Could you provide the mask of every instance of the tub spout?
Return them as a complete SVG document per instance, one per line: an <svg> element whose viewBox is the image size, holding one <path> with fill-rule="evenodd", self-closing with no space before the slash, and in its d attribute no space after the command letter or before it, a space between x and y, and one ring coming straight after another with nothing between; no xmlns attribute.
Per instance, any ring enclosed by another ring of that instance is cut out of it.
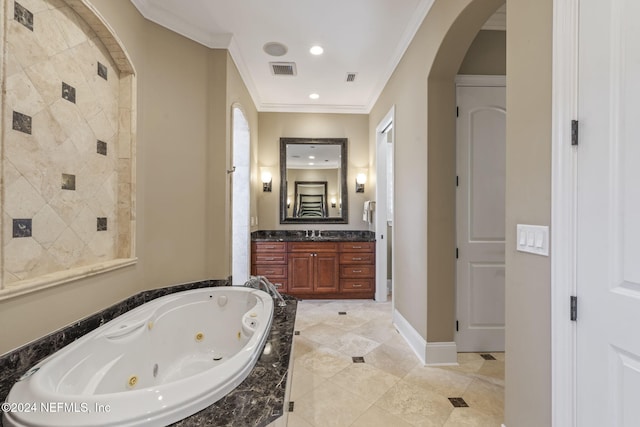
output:
<svg viewBox="0 0 640 427"><path fill-rule="evenodd" d="M274 299L278 300L278 306L282 307L286 306L286 302L278 291L276 286L269 281L265 276L251 276L249 280L244 284L245 287L249 287L261 290L263 290L271 295Z"/></svg>

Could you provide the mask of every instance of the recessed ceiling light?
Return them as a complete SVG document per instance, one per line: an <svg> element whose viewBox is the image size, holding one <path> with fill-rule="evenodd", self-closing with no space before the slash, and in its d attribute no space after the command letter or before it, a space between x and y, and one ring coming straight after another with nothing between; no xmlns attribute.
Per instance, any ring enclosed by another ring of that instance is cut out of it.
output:
<svg viewBox="0 0 640 427"><path fill-rule="evenodd" d="M310 47L310 53L314 55L319 55L323 54L324 50L321 46L317 45Z"/></svg>
<svg viewBox="0 0 640 427"><path fill-rule="evenodd" d="M313 162L309 162L308 164L309 166L313 166L315 164Z"/></svg>
<svg viewBox="0 0 640 427"><path fill-rule="evenodd" d="M315 100L319 99L319 94L315 93L313 93L309 95L309 98Z"/></svg>
<svg viewBox="0 0 640 427"><path fill-rule="evenodd" d="M276 42L268 42L263 46L263 50L268 54L272 56L276 56L276 57L285 55L287 53L288 49L284 44Z"/></svg>

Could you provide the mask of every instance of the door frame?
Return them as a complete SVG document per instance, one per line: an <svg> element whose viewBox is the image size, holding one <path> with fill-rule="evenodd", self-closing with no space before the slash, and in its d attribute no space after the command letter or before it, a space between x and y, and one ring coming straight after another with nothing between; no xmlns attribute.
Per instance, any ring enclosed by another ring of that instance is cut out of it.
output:
<svg viewBox="0 0 640 427"><path fill-rule="evenodd" d="M458 105L458 88L463 87L507 87L507 80L506 75L470 75L460 74L455 76L455 95L456 105ZM457 274L458 266L456 263L455 288L455 311L456 319L460 318L458 310L459 306L458 299L458 279ZM458 247L458 207L456 203L455 213L456 217L455 228L455 246ZM458 122L456 122L456 135L455 139L456 147L456 175L458 175L457 165L458 163L458 131L457 133ZM458 344L458 338L456 333L456 347ZM505 253L506 251L506 241L505 239Z"/></svg>
<svg viewBox="0 0 640 427"><path fill-rule="evenodd" d="M388 260L387 247L387 241L380 237L386 234L387 226L387 193L382 191L380 183L386 180L387 167L387 163L386 151L380 149L382 143L387 143L383 133L390 125L392 134L392 149L395 154L395 104L393 105L385 116L376 127L376 209L375 222L376 244L376 273L375 300L379 302L383 302L387 301L387 264ZM393 280L395 264L392 251L392 306L395 285ZM393 226L391 236L387 236L387 239L391 238L391 245L394 249L394 229ZM395 163L395 155L393 157Z"/></svg>
<svg viewBox="0 0 640 427"><path fill-rule="evenodd" d="M577 358L576 347L577 328L575 322L570 321L570 296L576 295L577 287L576 279L577 211L577 150L571 143L571 120L578 120L577 102L578 84L579 0L553 0L553 16L552 115L552 157L551 250L551 355L552 375L551 379L552 425L575 427L577 418L576 365Z"/></svg>
<svg viewBox="0 0 640 427"><path fill-rule="evenodd" d="M226 173L231 176L230 194L231 204L231 266L232 284L239 287L249 278L251 271L251 253L250 202L251 184L250 180L251 168L251 156L250 152L251 140L251 128L246 114L240 103L234 103L231 107L231 139L232 167ZM238 179L242 179L241 173L245 173L247 191L238 195L235 186ZM240 138L238 126L246 124L246 140ZM236 234L246 228L247 233L240 241ZM235 168L239 160L236 155L241 155L243 165ZM237 277L240 271L247 272L247 278ZM237 121L236 112L242 116L242 124Z"/></svg>

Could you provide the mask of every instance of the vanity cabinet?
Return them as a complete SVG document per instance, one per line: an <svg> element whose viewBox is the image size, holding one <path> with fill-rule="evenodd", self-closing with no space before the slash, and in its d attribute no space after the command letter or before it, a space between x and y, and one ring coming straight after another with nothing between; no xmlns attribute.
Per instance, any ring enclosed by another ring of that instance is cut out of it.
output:
<svg viewBox="0 0 640 427"><path fill-rule="evenodd" d="M287 246L286 242L252 242L252 264L251 275L265 276L272 284L281 285L277 288L282 292L287 292L287 267L288 261Z"/></svg>
<svg viewBox="0 0 640 427"><path fill-rule="evenodd" d="M340 245L340 291L346 294L361 292L365 292L374 293L375 285L375 245L371 242L342 242Z"/></svg>
<svg viewBox="0 0 640 427"><path fill-rule="evenodd" d="M252 242L252 274L266 276L273 284L282 283L281 291L300 298L373 298L375 287L375 242L325 242L304 241L272 242Z"/></svg>
<svg viewBox="0 0 640 427"><path fill-rule="evenodd" d="M339 265L338 244L330 242L288 242L288 273L289 293L312 293L316 294L338 292L339 288Z"/></svg>

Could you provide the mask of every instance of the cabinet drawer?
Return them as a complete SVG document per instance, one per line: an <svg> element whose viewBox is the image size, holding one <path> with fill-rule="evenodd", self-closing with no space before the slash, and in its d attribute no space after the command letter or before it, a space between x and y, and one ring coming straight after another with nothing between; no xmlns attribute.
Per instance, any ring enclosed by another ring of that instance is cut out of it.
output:
<svg viewBox="0 0 640 427"><path fill-rule="evenodd" d="M373 288L373 279L342 279L340 282L340 287L341 291L349 292L350 291L371 291Z"/></svg>
<svg viewBox="0 0 640 427"><path fill-rule="evenodd" d="M273 253L259 252L254 252L252 255L252 264L287 264L287 253L281 253L277 252Z"/></svg>
<svg viewBox="0 0 640 427"><path fill-rule="evenodd" d="M340 253L340 264L374 264L374 253Z"/></svg>
<svg viewBox="0 0 640 427"><path fill-rule="evenodd" d="M332 242L289 242L289 252L313 252L311 253L320 252L337 252L338 248L338 243Z"/></svg>
<svg viewBox="0 0 640 427"><path fill-rule="evenodd" d="M287 265L254 265L254 275L265 276L272 282L278 278L287 278Z"/></svg>
<svg viewBox="0 0 640 427"><path fill-rule="evenodd" d="M373 278L375 274L375 267L371 265L342 265L340 268L340 278Z"/></svg>
<svg viewBox="0 0 640 427"><path fill-rule="evenodd" d="M340 252L374 252L374 242L340 242Z"/></svg>
<svg viewBox="0 0 640 427"><path fill-rule="evenodd" d="M286 242L252 242L252 252L286 252Z"/></svg>

